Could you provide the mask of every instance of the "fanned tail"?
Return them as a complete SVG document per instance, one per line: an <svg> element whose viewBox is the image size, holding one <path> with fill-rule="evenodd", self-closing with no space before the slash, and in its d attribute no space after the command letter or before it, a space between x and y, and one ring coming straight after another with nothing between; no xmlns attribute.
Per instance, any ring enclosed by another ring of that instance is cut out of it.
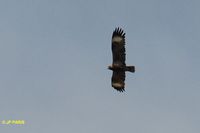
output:
<svg viewBox="0 0 200 133"><path fill-rule="evenodd" d="M126 71L128 71L134 73L135 71L135 66L126 66Z"/></svg>

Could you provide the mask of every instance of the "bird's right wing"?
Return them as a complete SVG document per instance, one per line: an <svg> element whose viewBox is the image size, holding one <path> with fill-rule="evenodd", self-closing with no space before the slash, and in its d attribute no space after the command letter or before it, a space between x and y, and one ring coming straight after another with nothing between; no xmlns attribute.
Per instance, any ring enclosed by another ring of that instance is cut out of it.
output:
<svg viewBox="0 0 200 133"><path fill-rule="evenodd" d="M125 91L124 90L125 84L125 71L113 71L112 80L111 79L112 84L112 88L113 87L117 90L121 92Z"/></svg>

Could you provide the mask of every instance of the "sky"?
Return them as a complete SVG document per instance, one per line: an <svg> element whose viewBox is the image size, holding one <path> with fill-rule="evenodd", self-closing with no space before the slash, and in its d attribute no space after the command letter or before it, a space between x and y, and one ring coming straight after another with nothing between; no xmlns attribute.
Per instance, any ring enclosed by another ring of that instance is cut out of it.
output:
<svg viewBox="0 0 200 133"><path fill-rule="evenodd" d="M0 132L9 133L84 133L154 133L200 133L200 95L200 59L200 7L200 1L194 0L83 0L0 0L0 7L0 123ZM121 93L115 90L111 86L111 80L112 72L106 68L112 63L111 42L112 31L117 27L122 27L126 33L126 65L135 65L136 69L135 74L127 73L126 78L126 85L125 92ZM24 120L26 124L22 125L2 124L2 120Z"/></svg>

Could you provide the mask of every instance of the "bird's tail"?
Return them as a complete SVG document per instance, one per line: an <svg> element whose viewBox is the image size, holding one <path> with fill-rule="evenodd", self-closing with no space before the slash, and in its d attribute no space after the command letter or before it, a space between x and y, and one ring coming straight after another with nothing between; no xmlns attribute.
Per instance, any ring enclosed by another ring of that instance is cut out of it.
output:
<svg viewBox="0 0 200 133"><path fill-rule="evenodd" d="M134 73L135 71L135 66L126 66L126 71L128 71Z"/></svg>

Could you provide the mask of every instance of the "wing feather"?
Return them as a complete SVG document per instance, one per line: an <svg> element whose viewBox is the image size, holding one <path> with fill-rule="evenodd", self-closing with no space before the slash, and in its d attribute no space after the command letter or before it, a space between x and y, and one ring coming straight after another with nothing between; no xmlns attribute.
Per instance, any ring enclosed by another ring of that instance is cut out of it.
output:
<svg viewBox="0 0 200 133"><path fill-rule="evenodd" d="M123 92L124 91L125 83L125 71L113 71L112 79L111 83L112 81L112 87L113 87L117 90Z"/></svg>
<svg viewBox="0 0 200 133"><path fill-rule="evenodd" d="M125 62L125 55L126 57L125 50L125 35L124 31L120 28L116 28L113 33L112 38L112 48L113 60L113 64L124 65L124 66L126 65Z"/></svg>

